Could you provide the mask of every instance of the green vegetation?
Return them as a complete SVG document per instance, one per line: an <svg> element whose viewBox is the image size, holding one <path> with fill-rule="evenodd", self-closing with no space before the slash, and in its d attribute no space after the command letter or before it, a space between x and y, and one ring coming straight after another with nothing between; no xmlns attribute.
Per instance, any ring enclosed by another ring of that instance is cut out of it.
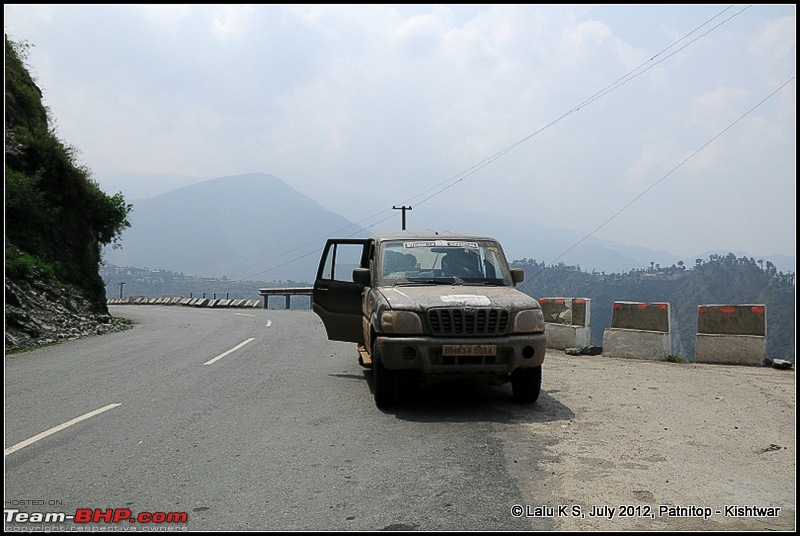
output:
<svg viewBox="0 0 800 536"><path fill-rule="evenodd" d="M88 169L76 163L76 150L60 141L50 125L48 109L42 105L42 93L31 77L24 63L30 44L12 42L7 35L5 41L6 113L5 174L5 249L6 277L15 280L30 278L35 274L81 290L102 311L106 310L104 286L98 272L103 245L117 245L121 231L130 226L128 216L132 207L126 203L121 193L111 196L105 194L91 177Z"/></svg>
<svg viewBox="0 0 800 536"><path fill-rule="evenodd" d="M592 344L602 345L603 330L610 325L614 301L665 302L671 304L672 348L674 355L694 356L697 327L697 306L713 304L765 304L767 309L767 355L775 359L795 360L795 274L778 272L773 264L749 258L738 258L730 252L727 256L711 255L707 261L696 259L694 267L687 269L682 263L668 267L653 265L647 269L633 270L623 274L610 274L581 271L580 267L568 266L561 263L552 267L527 258L514 263L515 267L523 268L526 274L525 281L519 288L533 297L578 297L591 299L591 320Z"/></svg>

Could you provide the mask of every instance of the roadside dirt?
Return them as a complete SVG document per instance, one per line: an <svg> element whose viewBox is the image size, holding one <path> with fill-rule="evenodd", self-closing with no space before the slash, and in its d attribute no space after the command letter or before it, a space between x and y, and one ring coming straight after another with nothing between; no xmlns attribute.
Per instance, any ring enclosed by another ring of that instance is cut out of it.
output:
<svg viewBox="0 0 800 536"><path fill-rule="evenodd" d="M536 470L546 478L528 478L530 497L549 497L548 506L567 505L567 513L552 512L556 530L670 531L693 530L713 531L796 530L796 383L795 369L660 362L598 356L570 356L558 351L548 351L544 366L542 394L536 410L555 417L524 425L549 445L545 457ZM752 508L770 508L774 511L757 511ZM589 516L593 509L604 516Z"/></svg>

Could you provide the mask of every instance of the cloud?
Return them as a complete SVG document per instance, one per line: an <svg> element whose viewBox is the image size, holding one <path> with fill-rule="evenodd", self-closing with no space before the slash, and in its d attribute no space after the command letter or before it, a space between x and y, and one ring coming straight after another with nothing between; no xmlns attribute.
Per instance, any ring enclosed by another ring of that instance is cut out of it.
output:
<svg viewBox="0 0 800 536"><path fill-rule="evenodd" d="M9 5L4 6L7 33L33 43L30 62L62 137L75 146L99 180L116 173L174 173L205 178L252 172L271 173L348 218L359 219L366 206L389 207L442 186L452 186L422 206L474 207L542 222L561 221L564 205L585 207L586 212L567 223L577 230L590 230L687 157L696 154L640 202L657 203L674 216L672 230L647 239L635 208L625 213L627 225L603 229L603 237L622 241L649 240L648 246L673 251L713 249L724 231L709 222L709 232L696 232L697 209L722 198L730 207L748 205L764 212L762 227L727 233L740 250L763 248L794 254L794 235L781 228L778 214L795 213L793 191L796 172L796 90L793 81L739 123L731 124L794 76L796 37L795 6L757 6L729 9L724 6L428 5Z"/></svg>

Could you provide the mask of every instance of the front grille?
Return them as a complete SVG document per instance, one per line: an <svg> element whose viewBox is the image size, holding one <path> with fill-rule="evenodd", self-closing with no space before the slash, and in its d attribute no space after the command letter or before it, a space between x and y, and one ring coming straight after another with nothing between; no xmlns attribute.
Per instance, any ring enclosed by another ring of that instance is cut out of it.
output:
<svg viewBox="0 0 800 536"><path fill-rule="evenodd" d="M500 309L474 309L452 308L443 308L439 309L429 309L428 314L428 321L433 335L440 336L455 336L464 335L468 336L481 335L495 336L505 334L508 326L509 315L508 311Z"/></svg>

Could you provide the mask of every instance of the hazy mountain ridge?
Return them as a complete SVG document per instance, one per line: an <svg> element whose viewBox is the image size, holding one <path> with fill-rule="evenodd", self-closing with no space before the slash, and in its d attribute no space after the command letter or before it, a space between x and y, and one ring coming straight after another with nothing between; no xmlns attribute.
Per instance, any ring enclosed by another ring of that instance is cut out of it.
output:
<svg viewBox="0 0 800 536"><path fill-rule="evenodd" d="M122 249L106 249L104 261L111 264L170 270L197 276L286 280L312 280L319 256L312 253L323 246L326 235L338 231L349 234L364 232L345 218L326 209L273 175L254 173L214 179L179 188L170 192L135 202L130 218L131 228L122 235Z"/></svg>
<svg viewBox="0 0 800 536"><path fill-rule="evenodd" d="M686 266L693 266L697 259L706 260L713 254L724 256L732 252L738 257L745 257L772 262L780 272L795 272L795 258L784 255L756 256L744 252L719 249L683 257L669 252L638 246L624 244L586 234L575 230L548 226L536 223L509 219L490 214L437 211L433 217L423 211L416 211L413 215L415 224L434 228L435 219L451 222L462 220L471 222L468 229L493 236L501 241L509 260L533 259L551 265L564 264L570 266L579 266L584 271L593 271L609 273L625 273L633 269L651 268L651 263L664 267L668 267L683 261Z"/></svg>
<svg viewBox="0 0 800 536"><path fill-rule="evenodd" d="M369 232L293 188L273 175L261 172L213 179L178 188L151 198L134 201L130 218L132 227L122 235L122 249L107 249L103 258L108 264L167 270L205 277L226 277L234 279L313 281L318 259L326 237L367 236ZM707 259L710 253L685 258L666 252L586 236L578 231L513 220L492 215L458 210L418 210L409 214L409 228L429 228L462 230L495 236L501 241L510 260L534 259L540 262L578 266L585 271L620 273L655 265L670 266L682 261L688 266L693 266L696 258ZM782 271L794 271L794 259L782 255L764 258ZM737 256L751 256L738 251Z"/></svg>

